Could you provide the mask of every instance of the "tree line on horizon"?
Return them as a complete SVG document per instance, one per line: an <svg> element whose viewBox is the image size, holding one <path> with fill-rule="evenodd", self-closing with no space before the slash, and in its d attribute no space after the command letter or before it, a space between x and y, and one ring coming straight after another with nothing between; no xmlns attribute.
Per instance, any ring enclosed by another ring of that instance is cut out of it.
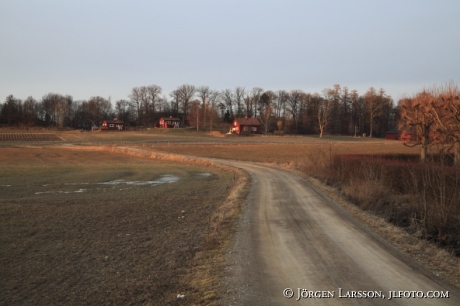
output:
<svg viewBox="0 0 460 306"><path fill-rule="evenodd" d="M420 145L422 162L426 161L428 148L440 145L442 150L455 152L455 164L460 164L460 105L458 84L452 81L444 85L422 90L414 95L402 98L396 104L383 88L377 90L371 86L362 96L355 90L350 90L337 84L325 89L320 93L308 93L301 90L290 90L266 91L258 87L247 89L243 87L221 90L213 90L206 86L197 87L189 84L180 85L169 94L169 100L162 92L162 88L157 85L134 87L126 100L117 100L113 106L111 101L100 96L95 96L83 101L74 101L72 96L53 93L46 94L39 102L31 96L23 101L9 94L4 103L0 103L0 126L35 126L83 129L90 129L101 124L103 120L117 118L132 127L154 127L160 117L174 116L181 119L182 126L189 125L198 129L211 131L217 126L225 129L225 123L231 123L234 118L249 117L258 118L265 133L286 134L325 134L383 137L386 131L398 127L400 132L412 136L412 146Z"/></svg>
<svg viewBox="0 0 460 306"><path fill-rule="evenodd" d="M197 87L189 84L183 84L169 94L169 98L162 94L162 88L157 85L134 87L126 100L122 99L112 104L110 100L97 95L85 101L74 101L72 96L53 93L47 94L39 101L30 96L23 101L9 94L4 103L0 103L0 124L5 126L35 126L83 129L89 129L94 126L99 126L103 120L116 118L125 121L126 125L136 127L153 127L160 117L171 116L180 118L183 127L188 123L197 129L212 131L215 126L224 122L231 123L233 119L246 116L258 118L262 125L265 133L273 132L299 134L329 133L339 135L361 135L365 133L371 137L382 137L386 131L396 126L398 118L398 111L392 99L383 88L377 91L373 86L361 96L356 90L350 90L337 84L325 89L320 93L308 93L301 90L290 90L266 91L258 87L247 89L243 87L236 87L235 89L213 90L206 86Z"/></svg>

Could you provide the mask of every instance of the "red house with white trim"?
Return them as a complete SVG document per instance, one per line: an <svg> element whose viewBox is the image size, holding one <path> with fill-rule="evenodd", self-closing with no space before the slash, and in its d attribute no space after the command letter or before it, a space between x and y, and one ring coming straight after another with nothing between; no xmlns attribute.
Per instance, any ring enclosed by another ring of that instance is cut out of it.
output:
<svg viewBox="0 0 460 306"><path fill-rule="evenodd" d="M175 118L171 116L168 118L160 118L159 122L159 126L163 128L179 128L181 123L181 121L179 118Z"/></svg>
<svg viewBox="0 0 460 306"><path fill-rule="evenodd" d="M123 130L124 128L124 121L118 120L115 118L112 120L105 120L103 121L101 126L101 130Z"/></svg>
<svg viewBox="0 0 460 306"><path fill-rule="evenodd" d="M256 118L248 118L247 116L243 118L235 118L230 129L230 133L233 134L243 135L254 134L260 134L261 132L261 125L258 119Z"/></svg>

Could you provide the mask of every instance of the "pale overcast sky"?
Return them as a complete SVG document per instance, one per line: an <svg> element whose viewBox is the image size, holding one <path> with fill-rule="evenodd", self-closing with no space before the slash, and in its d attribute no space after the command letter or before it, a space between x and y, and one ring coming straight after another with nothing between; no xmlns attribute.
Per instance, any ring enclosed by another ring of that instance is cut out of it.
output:
<svg viewBox="0 0 460 306"><path fill-rule="evenodd" d="M460 0L358 0L354 1L294 0L188 0L119 0L0 0L0 101L4 102L9 93L22 100L31 95L38 100L50 92L72 95L75 100L88 99L93 96L111 97L112 101L127 99L133 87L155 84L161 86L166 96L181 84L205 85L218 90L243 86L247 88L260 87L266 90L299 89L313 93L336 84L358 90L361 95L370 87L383 88L397 101L404 93L411 94L427 86L460 80Z"/></svg>

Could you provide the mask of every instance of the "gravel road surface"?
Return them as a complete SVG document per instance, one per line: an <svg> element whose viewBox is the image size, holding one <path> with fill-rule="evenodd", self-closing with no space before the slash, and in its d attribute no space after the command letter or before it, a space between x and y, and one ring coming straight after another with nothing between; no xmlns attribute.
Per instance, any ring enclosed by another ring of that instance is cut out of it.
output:
<svg viewBox="0 0 460 306"><path fill-rule="evenodd" d="M238 225L238 229L227 255L226 277L223 281L220 304L225 305L403 305L460 305L460 291L454 287L444 283L434 275L396 250L365 226L361 224L339 205L332 201L302 178L281 170L249 163L218 160L218 162L243 169L251 175L253 183L246 208ZM448 292L449 298L440 298ZM424 296L438 296L439 298L428 298ZM292 294L291 298L284 297Z"/></svg>

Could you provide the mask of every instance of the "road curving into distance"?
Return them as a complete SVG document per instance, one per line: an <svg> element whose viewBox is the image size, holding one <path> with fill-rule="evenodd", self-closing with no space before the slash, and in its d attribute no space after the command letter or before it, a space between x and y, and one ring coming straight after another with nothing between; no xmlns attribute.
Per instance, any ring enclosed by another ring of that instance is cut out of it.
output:
<svg viewBox="0 0 460 306"><path fill-rule="evenodd" d="M425 268L409 259L363 225L343 208L314 187L303 178L282 170L248 162L181 156L186 159L206 160L242 169L251 175L252 181L251 189L247 201L248 205L240 219L232 245L228 251L226 273L221 285L220 305L460 305L460 290L442 281ZM119 147L122 153L128 151L148 156L153 152L135 148ZM172 156L166 153L154 153L158 156Z"/></svg>
<svg viewBox="0 0 460 306"><path fill-rule="evenodd" d="M460 293L458 289L443 282L419 265L407 258L361 224L339 205L317 190L305 180L293 174L281 170L250 163L218 160L213 161L240 168L248 172L252 178L252 187L248 199L248 206L239 224L233 245L228 254L229 259L226 278L224 282L222 305L405 305L460 305Z"/></svg>

